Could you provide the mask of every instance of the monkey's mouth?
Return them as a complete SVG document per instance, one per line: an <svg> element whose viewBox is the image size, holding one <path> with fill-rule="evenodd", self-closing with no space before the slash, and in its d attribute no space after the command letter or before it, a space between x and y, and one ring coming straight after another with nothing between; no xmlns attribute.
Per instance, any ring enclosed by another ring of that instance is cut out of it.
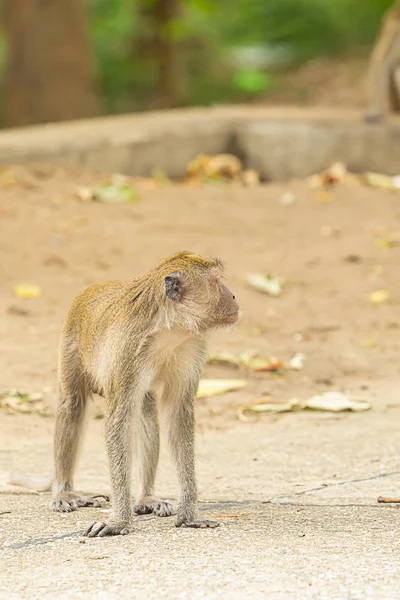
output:
<svg viewBox="0 0 400 600"><path fill-rule="evenodd" d="M234 323L238 320L239 312L237 311L230 313L224 317L224 323L225 323L229 324Z"/></svg>

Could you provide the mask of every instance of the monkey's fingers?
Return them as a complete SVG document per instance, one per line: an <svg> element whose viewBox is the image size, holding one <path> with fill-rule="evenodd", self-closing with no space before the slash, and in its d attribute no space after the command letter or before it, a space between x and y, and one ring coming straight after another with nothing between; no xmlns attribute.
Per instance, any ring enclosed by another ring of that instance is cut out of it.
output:
<svg viewBox="0 0 400 600"><path fill-rule="evenodd" d="M155 498L149 497L151 498L144 499L141 503L134 505L134 511L137 515L154 514L161 517L168 517L174 514L174 507L170 502Z"/></svg>
<svg viewBox="0 0 400 600"><path fill-rule="evenodd" d="M129 529L123 525L109 525L104 522L93 522L85 531L83 535L89 537L103 537L117 535L126 535L129 533Z"/></svg>
<svg viewBox="0 0 400 600"><path fill-rule="evenodd" d="M378 497L377 500L378 503L400 503L400 498L381 497Z"/></svg>
<svg viewBox="0 0 400 600"><path fill-rule="evenodd" d="M195 520L197 521L183 523L180 525L176 525L179 527L181 526L187 528L214 528L219 527L220 524L218 522L209 520Z"/></svg>
<svg viewBox="0 0 400 600"><path fill-rule="evenodd" d="M110 502L110 496L108 495L101 494L97 494L89 497L94 500L100 498L104 499L106 502Z"/></svg>

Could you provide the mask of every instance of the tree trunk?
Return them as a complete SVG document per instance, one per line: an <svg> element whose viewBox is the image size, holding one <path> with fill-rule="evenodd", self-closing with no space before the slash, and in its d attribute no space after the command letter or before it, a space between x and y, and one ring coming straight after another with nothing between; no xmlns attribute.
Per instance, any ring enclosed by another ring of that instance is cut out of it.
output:
<svg viewBox="0 0 400 600"><path fill-rule="evenodd" d="M171 38L169 31L169 27L171 20L177 16L177 7L176 0L156 0L154 11L155 20L156 54L159 73L159 93L161 106L165 108L171 108L179 105L179 89L176 44Z"/></svg>
<svg viewBox="0 0 400 600"><path fill-rule="evenodd" d="M85 26L85 15L82 0L3 0L3 28L8 48L6 70L3 85L3 124L7 127L64 120L83 118L99 114L100 108L93 79L91 53Z"/></svg>

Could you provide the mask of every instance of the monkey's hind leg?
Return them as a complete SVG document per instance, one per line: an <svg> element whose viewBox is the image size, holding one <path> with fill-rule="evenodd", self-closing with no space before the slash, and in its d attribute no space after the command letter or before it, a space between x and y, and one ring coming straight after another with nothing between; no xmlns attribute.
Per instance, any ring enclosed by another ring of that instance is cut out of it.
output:
<svg viewBox="0 0 400 600"><path fill-rule="evenodd" d="M73 354L69 356L62 355L60 373L58 406L56 416L54 439L54 469L52 509L57 512L70 512L82 507L102 507L97 497L82 496L73 492L73 475L83 426L88 393L84 377L77 358Z"/></svg>
<svg viewBox="0 0 400 600"><path fill-rule="evenodd" d="M135 514L142 515L152 513L161 517L167 517L174 514L174 507L167 501L156 497L152 495L159 455L159 428L156 399L153 393L149 392L145 395L142 405L139 410L137 429L137 453L138 475L138 492L134 510Z"/></svg>
<svg viewBox="0 0 400 600"><path fill-rule="evenodd" d="M143 399L135 397L126 392L122 397L114 397L109 400L110 412L105 425L105 429L107 452L109 460L112 490L112 511L107 521L91 523L83 535L90 537L101 537L117 535L127 535L131 529L133 513L133 506L131 495L131 473L132 451L131 443L132 435L132 406Z"/></svg>

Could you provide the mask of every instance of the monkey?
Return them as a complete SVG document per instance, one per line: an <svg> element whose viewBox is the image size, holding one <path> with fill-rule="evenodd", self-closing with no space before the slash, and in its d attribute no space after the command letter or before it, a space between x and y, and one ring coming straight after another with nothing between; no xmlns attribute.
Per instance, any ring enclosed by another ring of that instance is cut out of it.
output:
<svg viewBox="0 0 400 600"><path fill-rule="evenodd" d="M100 505L96 497L81 496L73 491L73 477L88 397L93 393L104 396L107 408L105 438L112 487L110 517L105 521L91 523L83 534L91 538L131 533L133 515L151 513L161 517L173 515L174 509L170 503L154 496L153 489L159 456L159 432L157 388L162 387L159 403L166 416L169 443L177 469L181 492L180 502L176 514L175 527L212 528L219 526L218 522L200 519L197 514L197 491L194 458L195 430L194 401L201 372L206 360L208 333L214 329L233 326L238 318L239 305L234 295L223 283L223 265L219 259L208 259L184 250L164 259L148 273L130 281L111 281L93 285L77 296L72 304L62 331L59 347L58 396L54 434L54 470L52 486L52 509L57 512L69 512L81 507ZM136 435L138 474L138 486L135 504L131 498L131 475L132 441L134 431Z"/></svg>
<svg viewBox="0 0 400 600"><path fill-rule="evenodd" d="M368 71L368 104L365 121L371 123L381 121L387 112L400 112L400 2L398 2L386 12L377 40L371 55Z"/></svg>

